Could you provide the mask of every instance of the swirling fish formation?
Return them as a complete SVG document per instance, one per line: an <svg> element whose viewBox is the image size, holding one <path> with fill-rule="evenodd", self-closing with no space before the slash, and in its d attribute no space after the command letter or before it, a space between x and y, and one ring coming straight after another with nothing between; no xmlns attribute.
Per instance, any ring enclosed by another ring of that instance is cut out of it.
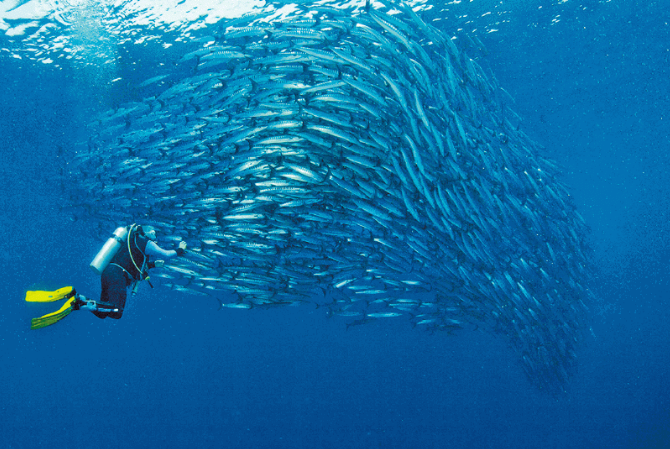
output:
<svg viewBox="0 0 670 449"><path fill-rule="evenodd" d="M540 155L537 146L518 129L500 97L501 89L449 39L423 20L410 8L400 4L359 10L313 7L273 21L262 15L229 22L207 44L183 56L179 66L189 73L162 89L154 89L173 74L149 78L139 88L159 90L158 94L107 112L93 123L94 135L69 158L69 196L71 214L98 222L105 234L120 224L135 222L156 225L163 236L189 241L191 251L157 275L163 278L163 287L211 296L227 307L250 308L313 302L333 315L348 317L349 325L404 315L415 327L450 331L471 323L505 335L519 352L526 374L541 387L564 386L575 361L575 351L588 294L585 224L573 206L566 189L556 178L556 168Z"/></svg>

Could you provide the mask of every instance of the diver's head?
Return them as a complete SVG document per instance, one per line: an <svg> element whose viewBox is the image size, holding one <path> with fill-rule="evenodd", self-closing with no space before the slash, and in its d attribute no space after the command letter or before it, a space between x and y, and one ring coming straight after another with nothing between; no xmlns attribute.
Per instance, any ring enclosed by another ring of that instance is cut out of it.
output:
<svg viewBox="0 0 670 449"><path fill-rule="evenodd" d="M147 225L142 225L141 228L144 235L150 240L155 242L157 239L155 227Z"/></svg>

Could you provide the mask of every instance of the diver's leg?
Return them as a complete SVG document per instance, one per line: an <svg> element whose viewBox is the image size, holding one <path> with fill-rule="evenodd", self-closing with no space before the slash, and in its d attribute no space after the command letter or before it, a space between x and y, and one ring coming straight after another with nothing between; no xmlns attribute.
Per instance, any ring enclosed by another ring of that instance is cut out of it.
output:
<svg viewBox="0 0 670 449"><path fill-rule="evenodd" d="M99 304L89 299L86 308L99 318L103 319L108 317L113 319L117 319L121 318L127 295L126 289L127 285L126 278L121 270L108 267L103 273L101 277L101 295Z"/></svg>

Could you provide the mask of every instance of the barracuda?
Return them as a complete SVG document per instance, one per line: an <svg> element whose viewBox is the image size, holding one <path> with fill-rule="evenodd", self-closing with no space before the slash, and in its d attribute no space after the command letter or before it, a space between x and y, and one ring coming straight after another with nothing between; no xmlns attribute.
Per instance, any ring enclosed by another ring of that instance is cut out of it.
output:
<svg viewBox="0 0 670 449"><path fill-rule="evenodd" d="M513 114L500 99L504 91L448 37L424 21L408 5L383 0L384 8L298 8L280 20L266 12L213 26L203 47L184 55L172 74L154 76L138 86L157 95L110 110L89 125L91 136L65 158L67 181L63 182L73 215L93 221L96 229L114 228L118 221L147 216L159 230L196 243L192 257L167 268L164 278L173 290L213 296L226 308L274 307L311 301L337 315L356 318L349 326L400 316L427 330L452 332L472 322L506 337L520 353L520 362L532 380L543 387L562 388L574 363L586 302L589 298L586 229L554 167L519 128Z"/></svg>

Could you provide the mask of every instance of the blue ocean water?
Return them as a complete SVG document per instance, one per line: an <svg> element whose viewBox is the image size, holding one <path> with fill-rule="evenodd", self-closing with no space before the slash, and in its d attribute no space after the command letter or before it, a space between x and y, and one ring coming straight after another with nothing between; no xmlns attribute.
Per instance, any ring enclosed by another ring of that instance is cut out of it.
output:
<svg viewBox="0 0 670 449"><path fill-rule="evenodd" d="M664 4L660 2L566 1L438 4L429 12L447 32L459 27L477 36L488 50L483 60L516 101L515 110L524 118L523 127L559 163L578 208L590 227L596 270L591 287L598 299L590 306L590 337L579 349L579 366L564 395L551 396L530 385L513 350L497 337L468 330L451 335L417 331L401 321L377 322L346 329L345 322L310 307L217 311L217 302L144 285L120 321L101 321L91 315L76 312L54 326L30 332L29 319L51 310L22 302L26 290L74 284L81 293L98 295L100 282L86 267L101 244L90 237L84 220L72 222L60 207L58 179L62 155L86 135L89 115L133 98L133 88L179 48L125 43L114 50L120 55L113 77L104 71L109 45L102 38L89 66L65 61L45 64L37 58L10 58L15 46L28 45L18 37L4 36L0 76L0 146L4 240L0 258L9 286L0 331L4 398L0 405L3 448L250 447L286 448L303 447L661 448L670 446L668 288L667 268L668 118L670 18ZM158 42L174 41L174 33L152 31Z"/></svg>

